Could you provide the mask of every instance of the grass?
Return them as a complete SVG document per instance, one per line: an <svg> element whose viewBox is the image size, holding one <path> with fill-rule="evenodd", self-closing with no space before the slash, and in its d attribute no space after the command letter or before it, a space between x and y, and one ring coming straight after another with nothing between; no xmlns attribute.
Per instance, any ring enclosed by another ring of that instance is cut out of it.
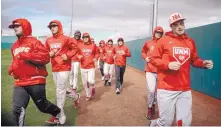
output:
<svg viewBox="0 0 221 127"><path fill-rule="evenodd" d="M1 66L1 76L2 74L1 81L1 92L2 96L1 101L2 126L11 126L12 124L12 103L13 83L14 81L12 77L8 75L8 68L9 64L11 64L12 57L11 56L10 50L2 50L1 53L2 53L1 60L2 61ZM37 108L33 102L31 98L28 106L26 110L25 126L44 126L48 125L44 122L50 118L50 115L48 114L41 113ZM75 121L77 116L77 111L73 106L73 101L67 97L64 109L66 114L67 118L65 125L67 126L71 126L75 125ZM46 89L47 99L52 102L55 103L56 99L55 85L54 84L52 76L51 68L51 64L48 64L47 67L49 74L47 78L47 82ZM79 91L83 90L82 89L82 85L80 75L79 73Z"/></svg>

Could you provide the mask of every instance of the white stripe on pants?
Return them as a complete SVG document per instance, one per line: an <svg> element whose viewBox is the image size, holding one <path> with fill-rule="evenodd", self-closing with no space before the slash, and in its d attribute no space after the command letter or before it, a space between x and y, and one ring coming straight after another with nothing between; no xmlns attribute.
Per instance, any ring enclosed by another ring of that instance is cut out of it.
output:
<svg viewBox="0 0 221 127"><path fill-rule="evenodd" d="M68 71L64 71L62 72L53 72L53 79L56 86L56 101L57 105L61 110L60 116L61 114L61 116L65 116L64 110L63 108L65 103L66 95L66 84L68 80L70 72Z"/></svg>
<svg viewBox="0 0 221 127"><path fill-rule="evenodd" d="M179 122L178 123L179 120L181 124L178 126L189 126L191 125L192 117L192 96L191 91L173 91L158 89L157 92L157 97L159 112L159 118L155 120L152 121L150 126L170 126L172 125L175 113L176 113L176 120L178 124Z"/></svg>
<svg viewBox="0 0 221 127"><path fill-rule="evenodd" d="M79 62L72 62L70 76L70 80L69 78L70 82L70 86L71 85L73 89L77 89L78 87L78 78L79 66Z"/></svg>
<svg viewBox="0 0 221 127"><path fill-rule="evenodd" d="M112 64L104 63L104 70L105 80L108 80L108 82L111 82L113 74L114 64Z"/></svg>
<svg viewBox="0 0 221 127"><path fill-rule="evenodd" d="M81 69L81 71L82 83L85 89L86 95L87 97L91 97L91 91L93 86L94 88L95 82L95 68L91 68L93 69Z"/></svg>
<svg viewBox="0 0 221 127"><path fill-rule="evenodd" d="M153 105L156 100L157 102L156 97L156 93L157 79L157 74L155 73L150 72L146 72L146 77L148 92L148 106L150 109Z"/></svg>

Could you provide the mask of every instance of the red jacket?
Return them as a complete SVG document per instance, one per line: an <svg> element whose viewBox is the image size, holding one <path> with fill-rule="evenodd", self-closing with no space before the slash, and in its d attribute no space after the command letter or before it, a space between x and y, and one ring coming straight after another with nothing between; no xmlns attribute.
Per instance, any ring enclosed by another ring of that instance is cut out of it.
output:
<svg viewBox="0 0 221 127"><path fill-rule="evenodd" d="M194 40L190 38L185 34L182 36L176 36L171 32L167 32L166 35L159 40L155 49L151 55L151 58L150 63L157 67L158 71L158 89L162 89L176 91L186 91L191 89L190 84L190 64L194 65L192 66L203 68L203 60L201 60L197 54L197 52ZM179 70L175 71L169 70L168 66L169 62L173 62L175 61L179 62L182 64Z"/></svg>
<svg viewBox="0 0 221 127"><path fill-rule="evenodd" d="M64 35L63 34L62 26L60 22L56 20L49 22L49 26L51 23L55 23L58 24L58 34L48 38L46 41L46 47L49 51L53 51L55 54L55 56L51 58L52 69L52 73L53 72L70 71L71 69L71 59L78 51L77 43L76 40L73 39ZM64 53L67 56L68 60L64 61L63 60L61 57Z"/></svg>
<svg viewBox="0 0 221 127"><path fill-rule="evenodd" d="M95 64L93 60L94 59L98 60L99 56L99 51L96 45L97 44L92 43L89 39L89 44L81 43L79 46L79 50L78 57L82 56L82 58L80 60L80 64L82 69L88 69L95 68ZM88 33L84 33L84 34L88 34L89 37L89 34Z"/></svg>
<svg viewBox="0 0 221 127"><path fill-rule="evenodd" d="M80 61L77 57L77 55L74 55L72 58L72 62L79 62ZM77 41L77 45L80 45L78 44L83 43L83 40L79 39L80 40L76 40L74 37L73 39Z"/></svg>
<svg viewBox="0 0 221 127"><path fill-rule="evenodd" d="M114 64L114 59L115 53L116 55L115 48L114 49L113 44L111 47L107 46L105 48L105 53L104 51L105 55L105 62L109 64Z"/></svg>
<svg viewBox="0 0 221 127"><path fill-rule="evenodd" d="M21 24L21 26L23 29L23 36L18 39L12 46L11 51L13 59L11 64L9 67L8 74L14 76L16 86L27 86L39 84L45 84L47 75L48 75L45 64L46 65L50 60L49 53L42 43L38 40L35 38L31 36L32 32L32 30L30 22L25 19L17 19L12 22L12 24L17 23Z"/></svg>
<svg viewBox="0 0 221 127"><path fill-rule="evenodd" d="M157 43L158 40L160 40L156 38L155 35L156 31L161 31L163 34L163 28L161 27L156 27L154 30L152 38L152 40L146 41L142 49L142 57L144 60L148 57L150 57L150 55L153 51ZM145 68L145 72L152 72L156 73L157 72L157 68L150 63L145 61L146 63Z"/></svg>
<svg viewBox="0 0 221 127"><path fill-rule="evenodd" d="M99 49L100 57L100 61L103 61L104 63L105 59L104 55L105 56L104 54L105 46L105 41L103 40L101 40L99 44L100 44L98 48ZM103 44L103 46L100 45Z"/></svg>
<svg viewBox="0 0 221 127"><path fill-rule="evenodd" d="M131 57L131 54L128 48L129 47L123 46L125 45L119 46L119 45L115 47L116 56L115 59L115 65L122 66L126 66L126 57ZM122 54L124 51L125 54L124 55Z"/></svg>

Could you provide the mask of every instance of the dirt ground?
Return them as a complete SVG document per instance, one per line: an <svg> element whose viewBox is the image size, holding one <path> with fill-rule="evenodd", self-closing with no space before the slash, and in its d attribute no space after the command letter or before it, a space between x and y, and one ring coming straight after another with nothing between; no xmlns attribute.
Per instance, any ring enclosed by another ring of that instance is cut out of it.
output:
<svg viewBox="0 0 221 127"><path fill-rule="evenodd" d="M147 110L147 90L144 72L135 69L131 67L127 66L124 81L123 89L120 95L115 95L115 77L113 80L112 86L104 86L101 80L100 75L98 71L96 71L96 96L89 102L85 100L85 91L82 91L81 95L80 106L78 110L78 116L76 122L76 126L147 126L149 122L145 117L145 114ZM221 125L221 101L210 97L201 93L192 90L193 100L193 116L192 125L195 126L203 125L206 126L214 126ZM158 109L157 112L158 115Z"/></svg>

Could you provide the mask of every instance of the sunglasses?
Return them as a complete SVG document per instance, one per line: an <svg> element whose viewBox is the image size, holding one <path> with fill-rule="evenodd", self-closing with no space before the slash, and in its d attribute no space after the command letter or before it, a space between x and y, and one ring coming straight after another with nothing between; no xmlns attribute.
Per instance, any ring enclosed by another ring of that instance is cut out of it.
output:
<svg viewBox="0 0 221 127"><path fill-rule="evenodd" d="M13 28L17 28L21 26L22 25L13 25Z"/></svg>
<svg viewBox="0 0 221 127"><path fill-rule="evenodd" d="M49 27L50 29L58 26L59 25L50 25Z"/></svg>

